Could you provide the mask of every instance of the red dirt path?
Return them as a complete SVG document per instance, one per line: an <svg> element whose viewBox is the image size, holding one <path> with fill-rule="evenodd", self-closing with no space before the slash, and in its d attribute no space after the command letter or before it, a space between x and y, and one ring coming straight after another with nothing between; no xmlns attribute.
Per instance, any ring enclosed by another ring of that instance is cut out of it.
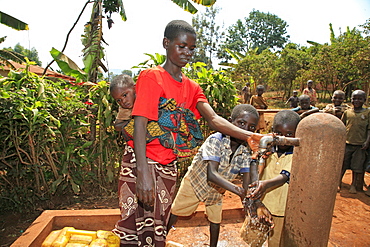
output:
<svg viewBox="0 0 370 247"><path fill-rule="evenodd" d="M351 179L351 172L347 171L343 179L343 184L341 192L337 193L333 216L332 225L329 238L329 247L370 247L370 197L365 195L363 191L356 194L349 194L348 192ZM177 227L175 231L171 230L168 236L168 240L183 244L187 247L194 247L209 246L209 230L208 226L198 226L194 227ZM232 247L247 246L239 236L239 230L242 224L242 219L234 224L221 224L219 243L219 247L228 246ZM225 195L223 208L234 207L241 207L240 199L236 196L230 193L226 193ZM368 186L370 183L370 173L365 173L365 181Z"/></svg>

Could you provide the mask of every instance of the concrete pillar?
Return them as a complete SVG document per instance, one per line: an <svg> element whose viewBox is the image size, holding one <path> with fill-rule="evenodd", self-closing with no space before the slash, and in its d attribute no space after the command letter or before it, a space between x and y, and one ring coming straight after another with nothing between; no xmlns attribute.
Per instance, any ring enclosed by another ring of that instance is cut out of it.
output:
<svg viewBox="0 0 370 247"><path fill-rule="evenodd" d="M316 113L302 119L297 128L296 137L300 139L299 146L294 149L289 189L284 224L280 246L287 247L293 246L298 247L314 246L315 247L327 247L336 196L344 154L346 134L344 124L336 117L330 114L322 113Z"/></svg>

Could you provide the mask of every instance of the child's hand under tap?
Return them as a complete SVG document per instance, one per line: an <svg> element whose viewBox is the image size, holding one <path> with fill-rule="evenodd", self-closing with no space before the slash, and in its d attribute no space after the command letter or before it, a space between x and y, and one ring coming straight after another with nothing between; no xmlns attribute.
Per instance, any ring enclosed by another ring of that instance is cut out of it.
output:
<svg viewBox="0 0 370 247"><path fill-rule="evenodd" d="M266 183L265 185L264 181L256 181L250 184L249 185L249 190L248 188L247 198L250 198L254 200L259 199L265 194L267 188L266 187Z"/></svg>

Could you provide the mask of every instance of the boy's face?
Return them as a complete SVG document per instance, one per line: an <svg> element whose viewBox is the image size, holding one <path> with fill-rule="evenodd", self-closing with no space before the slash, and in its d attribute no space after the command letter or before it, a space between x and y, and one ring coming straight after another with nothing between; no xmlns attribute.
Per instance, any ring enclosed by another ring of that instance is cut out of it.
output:
<svg viewBox="0 0 370 247"><path fill-rule="evenodd" d="M291 123L285 123L281 124L273 126L273 130L276 135L288 137L295 137L296 128L297 126ZM283 151L287 150L291 147L289 146L279 146L278 148Z"/></svg>
<svg viewBox="0 0 370 247"><path fill-rule="evenodd" d="M334 106L339 106L343 103L344 99L344 95L342 94L333 94L332 99L332 103L333 101Z"/></svg>
<svg viewBox="0 0 370 247"><path fill-rule="evenodd" d="M129 109L133 108L133 107L135 100L136 97L135 88L134 86L128 86L124 87L120 87L116 88L112 91L111 90L111 95L114 99L121 107L125 109Z"/></svg>
<svg viewBox="0 0 370 247"><path fill-rule="evenodd" d="M299 103L301 107L302 110L306 110L310 109L310 99L303 99L299 101Z"/></svg>
<svg viewBox="0 0 370 247"><path fill-rule="evenodd" d="M308 88L312 88L313 83L312 82L308 82L307 85Z"/></svg>
<svg viewBox="0 0 370 247"><path fill-rule="evenodd" d="M293 96L295 97L299 94L297 92L293 92Z"/></svg>
<svg viewBox="0 0 370 247"><path fill-rule="evenodd" d="M243 111L237 118L232 121L233 122L231 123L240 128L249 131L254 132L256 131L256 127L258 123L258 117L253 114Z"/></svg>
<svg viewBox="0 0 370 247"><path fill-rule="evenodd" d="M365 102L365 95L361 93L357 93L355 91L352 95L351 99L351 103L352 103L355 109L357 109L362 108L362 107Z"/></svg>
<svg viewBox="0 0 370 247"><path fill-rule="evenodd" d="M195 51L196 45L196 36L193 34L185 32L180 32L178 36L173 40L171 41L166 38L164 38L163 43L164 48L167 50L167 60L171 62L172 64L177 66L181 68L185 66L191 59Z"/></svg>

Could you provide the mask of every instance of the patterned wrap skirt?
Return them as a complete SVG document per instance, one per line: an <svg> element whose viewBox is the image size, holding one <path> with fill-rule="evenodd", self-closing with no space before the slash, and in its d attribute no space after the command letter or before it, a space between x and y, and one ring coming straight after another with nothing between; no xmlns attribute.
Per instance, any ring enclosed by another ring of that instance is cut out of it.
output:
<svg viewBox="0 0 370 247"><path fill-rule="evenodd" d="M119 204L121 215L121 219L117 222L113 232L120 237L122 246L164 247L167 233L167 224L174 194L176 187L177 171L175 162L167 165L162 165L149 159L148 160L149 169L154 176L155 188L155 200L153 210L148 210L144 208L142 203L137 201L136 192L136 180L137 172L133 149L127 146L125 150L120 172L118 188L119 198Z"/></svg>

